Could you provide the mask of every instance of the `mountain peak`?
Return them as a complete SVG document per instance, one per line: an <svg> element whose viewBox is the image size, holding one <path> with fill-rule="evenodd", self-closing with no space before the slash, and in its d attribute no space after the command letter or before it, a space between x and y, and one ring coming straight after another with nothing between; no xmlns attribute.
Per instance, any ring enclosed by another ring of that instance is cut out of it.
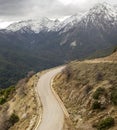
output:
<svg viewBox="0 0 117 130"><path fill-rule="evenodd" d="M105 14L109 12L114 12L115 11L114 7L110 4L106 2L102 2L104 3L98 3L95 5L94 6L94 7L89 10L90 13L103 14L101 13Z"/></svg>
<svg viewBox="0 0 117 130"><path fill-rule="evenodd" d="M117 18L117 13L115 8L109 4L105 2L103 3L99 3L95 5L94 6L94 7L89 10L84 17L83 17L81 22L85 23L85 26L87 26L91 24L95 26L95 27L99 27L103 28L103 25L108 25L108 27L109 27L116 24Z"/></svg>

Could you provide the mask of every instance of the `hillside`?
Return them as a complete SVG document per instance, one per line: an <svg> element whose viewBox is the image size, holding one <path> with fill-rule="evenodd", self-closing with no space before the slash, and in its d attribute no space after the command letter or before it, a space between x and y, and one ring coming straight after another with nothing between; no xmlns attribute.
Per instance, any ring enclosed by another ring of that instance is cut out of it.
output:
<svg viewBox="0 0 117 130"><path fill-rule="evenodd" d="M105 58L98 59L92 60L88 60L80 62L78 61L74 61L68 64L64 70L59 74L55 77L53 86L55 90L60 97L61 99L64 103L69 113L70 117L70 118L73 122L75 127L76 127L76 130L108 130L106 129L112 130L116 130L117 128L117 110L116 112L117 104L117 52L116 52L112 54L112 55Z"/></svg>
<svg viewBox="0 0 117 130"><path fill-rule="evenodd" d="M31 75L30 75L24 79L20 80L17 84L16 86L5 89L1 89L0 92L0 130L30 130L34 129L34 128L36 124L39 119L42 112L42 107L41 103L37 98L37 96L35 92L35 85L36 85L38 80L41 73L39 73L30 78Z"/></svg>

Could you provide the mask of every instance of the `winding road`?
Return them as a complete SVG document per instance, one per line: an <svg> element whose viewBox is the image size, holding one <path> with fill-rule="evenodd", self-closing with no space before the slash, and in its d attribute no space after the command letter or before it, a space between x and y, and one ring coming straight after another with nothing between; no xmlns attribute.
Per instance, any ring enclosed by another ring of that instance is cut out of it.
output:
<svg viewBox="0 0 117 130"><path fill-rule="evenodd" d="M65 67L58 67L60 68L53 69L41 76L38 82L37 86L37 90L39 94L43 107L43 109L42 120L40 124L37 128L36 130L63 130L64 118L64 113L59 103L53 93L51 89L51 79Z"/></svg>

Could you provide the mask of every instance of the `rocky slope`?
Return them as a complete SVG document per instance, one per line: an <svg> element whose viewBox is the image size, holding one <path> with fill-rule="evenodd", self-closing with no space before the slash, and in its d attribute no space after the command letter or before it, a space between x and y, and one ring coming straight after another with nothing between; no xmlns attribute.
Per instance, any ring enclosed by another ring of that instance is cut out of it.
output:
<svg viewBox="0 0 117 130"><path fill-rule="evenodd" d="M55 77L53 86L56 91L65 105L69 113L71 119L74 123L74 125L76 128L76 130L108 130L106 129L112 130L116 130L117 128L117 113L116 109L117 105L117 75L117 52L115 52L115 53L108 57L103 59L98 59L86 61L78 62L80 61L74 61L67 65L65 69L60 74Z"/></svg>

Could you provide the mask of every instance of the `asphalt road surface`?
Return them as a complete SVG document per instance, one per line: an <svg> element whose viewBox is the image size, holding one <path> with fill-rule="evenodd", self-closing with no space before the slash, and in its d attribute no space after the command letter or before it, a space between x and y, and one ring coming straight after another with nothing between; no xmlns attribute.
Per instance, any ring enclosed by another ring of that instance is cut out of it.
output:
<svg viewBox="0 0 117 130"><path fill-rule="evenodd" d="M64 113L59 103L56 98L53 94L51 88L51 79L65 67L61 67L59 68L53 69L41 76L38 82L37 86L37 90L39 94L42 104L43 108L42 119L41 123L38 127L37 130L63 130L64 118Z"/></svg>

